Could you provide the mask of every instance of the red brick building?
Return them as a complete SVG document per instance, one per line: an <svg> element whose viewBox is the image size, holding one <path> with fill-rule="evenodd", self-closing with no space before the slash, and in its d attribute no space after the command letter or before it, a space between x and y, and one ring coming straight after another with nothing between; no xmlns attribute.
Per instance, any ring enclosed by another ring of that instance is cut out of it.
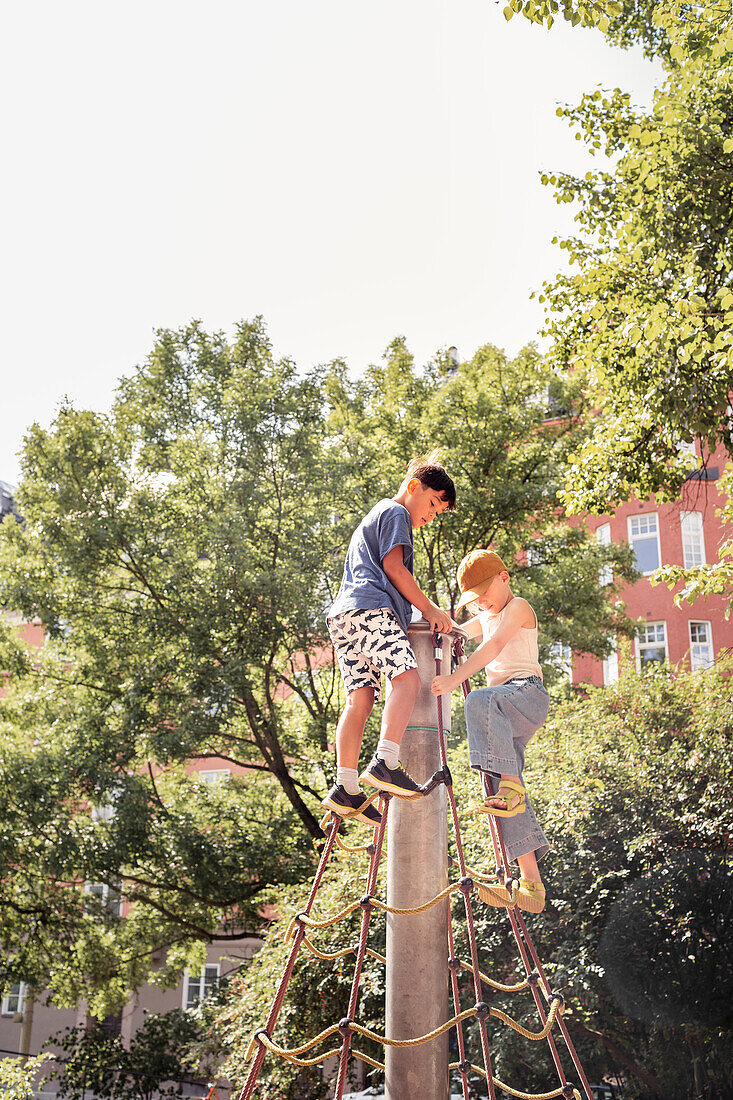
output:
<svg viewBox="0 0 733 1100"><path fill-rule="evenodd" d="M664 584L652 586L648 576L661 565L682 565L686 567L717 561L719 548L722 542L733 535L729 526L724 526L718 513L724 499L717 486L729 456L721 447L701 469L694 472L685 483L679 500L671 504L633 498L612 513L587 517L587 525L601 542L617 544L626 541L633 546L642 578L622 591L620 598L625 604L629 616L643 623L631 648L638 668L652 659L692 669L708 667L720 653L733 648L733 622L725 619L728 602L724 597L713 597L677 607L674 602L674 591ZM590 657L576 658L573 663L572 681L608 684L618 678L618 655L602 662Z"/></svg>

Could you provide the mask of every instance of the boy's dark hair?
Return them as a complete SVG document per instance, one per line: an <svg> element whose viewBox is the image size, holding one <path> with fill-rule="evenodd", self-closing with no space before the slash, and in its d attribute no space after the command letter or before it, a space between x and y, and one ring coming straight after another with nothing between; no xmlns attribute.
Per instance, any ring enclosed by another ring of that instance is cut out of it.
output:
<svg viewBox="0 0 733 1100"><path fill-rule="evenodd" d="M443 493L448 503L448 510L454 511L456 507L456 489L452 479L438 459L438 452L434 451L427 455L414 457L409 463L406 476L408 480L416 478L420 481L422 485Z"/></svg>

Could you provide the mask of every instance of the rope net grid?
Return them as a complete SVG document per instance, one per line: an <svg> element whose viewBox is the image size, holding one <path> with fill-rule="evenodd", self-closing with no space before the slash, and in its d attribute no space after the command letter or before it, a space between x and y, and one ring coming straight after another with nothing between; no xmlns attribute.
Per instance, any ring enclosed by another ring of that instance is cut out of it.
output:
<svg viewBox="0 0 733 1100"><path fill-rule="evenodd" d="M375 891L392 795L377 791L369 797L369 805L379 798L382 821L374 826L371 843L349 846L339 835L340 826L349 819L328 812L320 823L326 838L305 908L291 919L284 936L293 943L265 1026L256 1030L250 1039L244 1060L252 1063L237 1100L251 1100L267 1052L300 1067L316 1066L331 1058L339 1058L333 1100L342 1100L351 1057L383 1072L386 1066L351 1045L356 1035L387 1048L413 1047L427 1042L455 1028L459 1059L447 1067L460 1075L463 1100L469 1100L469 1074L479 1075L486 1083L489 1100L496 1100L496 1089L520 1100L595 1100L563 1019L564 997L552 990L520 910L513 904L506 909L525 977L514 983L499 982L480 971L473 908L474 882L489 878L466 865L458 813L448 764L441 696L437 698L440 769L422 788L424 795L440 784L445 784L460 878L421 905L410 908L396 908L379 899ZM360 1025L356 1017L362 969L366 956L386 965L386 958L366 945L372 912L404 916L423 913L458 893L462 895L471 962L457 960L451 919L448 923L448 967L454 1014L430 1032L407 1039L393 1039ZM279 1045L272 1037L294 967L302 947L310 956L331 962L352 955L355 959L347 1017L330 1025L302 1046L289 1048ZM527 1093L493 1076L487 1029L488 1020L493 1018L531 1042L547 1041L560 1086L544 1093ZM332 916L318 919L311 914L321 881L335 847L348 856L364 853L369 856L365 893ZM512 994L530 990L541 1027L537 1030L529 1029L501 1009L487 1005L483 995L484 985L493 991ZM361 931L357 945L330 952L318 949L312 934L334 926L361 909ZM498 818L487 816L499 882L514 896L516 887L506 870L509 863ZM483 1066L467 1059L464 1026L469 1021L477 1022ZM567 1080L553 1034L556 1027L562 1036L584 1093ZM475 1003L461 1010L458 974L462 969L471 975ZM436 676L441 674L443 656L441 636L433 635ZM340 1035L340 1044L313 1055L313 1049ZM463 660L462 640L458 638L453 645L454 658ZM464 696L470 689L467 681L463 682Z"/></svg>

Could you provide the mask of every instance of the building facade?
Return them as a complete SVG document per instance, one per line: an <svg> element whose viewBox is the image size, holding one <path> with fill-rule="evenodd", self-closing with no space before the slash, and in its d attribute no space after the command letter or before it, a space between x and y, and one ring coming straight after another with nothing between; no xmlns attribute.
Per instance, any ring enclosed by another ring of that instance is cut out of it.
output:
<svg viewBox="0 0 733 1100"><path fill-rule="evenodd" d="M618 544L626 541L633 547L641 579L623 589L619 596L630 617L641 623L632 645L632 655L638 669L650 661L668 661L671 665L694 670L709 667L719 654L733 649L733 621L726 620L727 601L722 595L675 606L674 596L681 586L674 590L663 584L653 586L649 577L659 566L676 565L689 567L717 561L720 544L733 536L733 531L724 525L718 513L725 499L717 486L727 463L726 451L721 447L701 469L691 472L677 501L670 503L632 499L607 514L587 517L588 527L600 542ZM603 662L588 656L574 658L570 674L573 683L609 684L618 678L618 652ZM609 584L612 576L601 576Z"/></svg>

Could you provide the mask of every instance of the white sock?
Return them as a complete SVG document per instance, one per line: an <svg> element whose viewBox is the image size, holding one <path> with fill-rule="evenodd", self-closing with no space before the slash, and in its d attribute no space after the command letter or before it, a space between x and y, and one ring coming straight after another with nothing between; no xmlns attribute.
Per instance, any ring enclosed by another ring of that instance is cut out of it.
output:
<svg viewBox="0 0 733 1100"><path fill-rule="evenodd" d="M339 767L337 769L336 782L344 787L349 794L354 795L360 793L360 787L358 779L358 770L354 768Z"/></svg>
<svg viewBox="0 0 733 1100"><path fill-rule="evenodd" d="M383 760L387 767L391 770L397 767L400 747L397 743L381 737L377 746L376 754Z"/></svg>

